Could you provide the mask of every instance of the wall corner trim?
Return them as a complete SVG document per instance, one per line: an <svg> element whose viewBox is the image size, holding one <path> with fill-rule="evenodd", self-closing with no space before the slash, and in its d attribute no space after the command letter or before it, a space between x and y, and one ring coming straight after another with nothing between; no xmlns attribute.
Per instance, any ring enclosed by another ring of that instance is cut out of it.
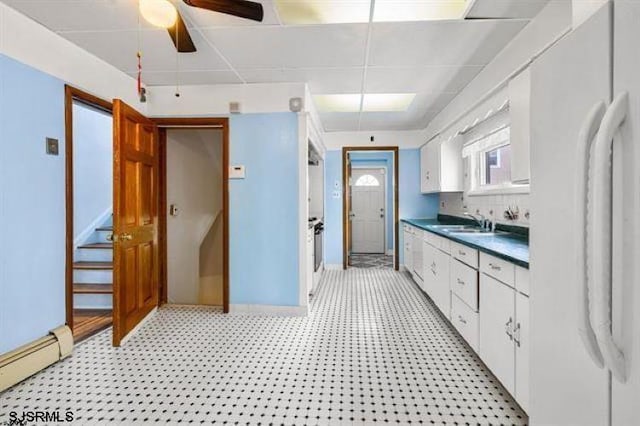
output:
<svg viewBox="0 0 640 426"><path fill-rule="evenodd" d="M296 316L308 316L308 306L286 306L268 305L246 304L229 304L229 313L235 315L267 316L281 316L285 317Z"/></svg>

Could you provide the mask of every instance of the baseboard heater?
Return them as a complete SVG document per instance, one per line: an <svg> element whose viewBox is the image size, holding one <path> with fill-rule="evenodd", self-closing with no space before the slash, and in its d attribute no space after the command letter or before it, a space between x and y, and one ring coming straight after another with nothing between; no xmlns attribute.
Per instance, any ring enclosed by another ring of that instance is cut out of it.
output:
<svg viewBox="0 0 640 426"><path fill-rule="evenodd" d="M0 392L1 392L71 354L73 347L73 338L71 330L68 326L61 326L51 331L48 335L5 354L0 357Z"/></svg>

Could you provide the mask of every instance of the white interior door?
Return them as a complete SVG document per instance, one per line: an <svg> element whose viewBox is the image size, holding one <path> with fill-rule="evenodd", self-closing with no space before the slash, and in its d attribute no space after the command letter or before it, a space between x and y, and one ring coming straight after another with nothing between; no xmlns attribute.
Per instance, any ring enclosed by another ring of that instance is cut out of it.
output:
<svg viewBox="0 0 640 426"><path fill-rule="evenodd" d="M384 223L386 214L385 207L385 169L353 169L351 185L352 207L351 213L352 253L385 253Z"/></svg>

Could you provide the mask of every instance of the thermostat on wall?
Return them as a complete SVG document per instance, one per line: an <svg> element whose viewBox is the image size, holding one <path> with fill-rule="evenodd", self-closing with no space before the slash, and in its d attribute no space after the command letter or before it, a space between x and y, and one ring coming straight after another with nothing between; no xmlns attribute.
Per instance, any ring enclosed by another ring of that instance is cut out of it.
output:
<svg viewBox="0 0 640 426"><path fill-rule="evenodd" d="M232 179L244 179L245 177L245 166L243 165L234 165L229 167L229 178Z"/></svg>

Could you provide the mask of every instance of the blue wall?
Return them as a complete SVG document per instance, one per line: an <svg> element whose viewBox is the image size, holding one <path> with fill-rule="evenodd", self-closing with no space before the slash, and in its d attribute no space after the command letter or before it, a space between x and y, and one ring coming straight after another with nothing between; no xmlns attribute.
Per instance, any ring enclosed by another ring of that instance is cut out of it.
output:
<svg viewBox="0 0 640 426"><path fill-rule="evenodd" d="M387 186L385 207L386 213L386 234L387 250L392 250L394 241L393 238L393 193L394 161L392 152L387 151L385 152L354 152L350 154L353 168L363 168L368 167L375 168L386 167L386 188Z"/></svg>
<svg viewBox="0 0 640 426"><path fill-rule="evenodd" d="M328 265L342 264L342 183L341 151L327 151L325 161L325 258ZM407 150L401 149L399 153L399 218L435 218L438 213L439 195L435 194L423 195L420 191L420 154L419 149L411 149ZM400 233L400 247L403 247L402 235ZM338 191L339 198L334 198L334 191ZM402 250L400 252L402 264ZM337 181L338 187L334 188Z"/></svg>
<svg viewBox="0 0 640 426"><path fill-rule="evenodd" d="M299 305L299 270L298 249L300 241L298 211L298 134L297 114L291 113L233 115L230 120L230 165L246 165L246 179L229 180L230 221L230 304L253 304L295 306Z"/></svg>
<svg viewBox="0 0 640 426"><path fill-rule="evenodd" d="M0 55L0 159L0 353L6 352L47 334L49 330L65 323L65 180L64 139L64 82ZM45 137L53 137L59 140L59 156L45 155Z"/></svg>
<svg viewBox="0 0 640 426"><path fill-rule="evenodd" d="M112 116L79 104L73 104L73 114L74 188L74 239L89 227L94 224L95 220L112 207L113 181L113 147Z"/></svg>

